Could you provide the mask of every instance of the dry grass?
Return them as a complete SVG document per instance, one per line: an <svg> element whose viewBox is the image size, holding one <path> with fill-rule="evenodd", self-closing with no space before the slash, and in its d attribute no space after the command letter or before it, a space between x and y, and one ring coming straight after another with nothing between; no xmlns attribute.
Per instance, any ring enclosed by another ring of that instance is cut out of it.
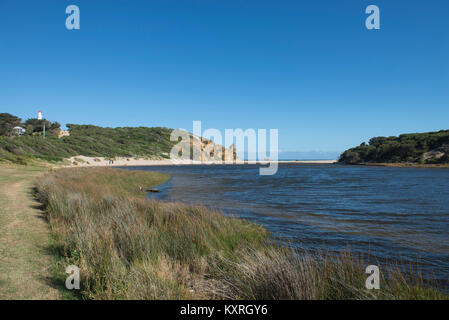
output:
<svg viewBox="0 0 449 320"><path fill-rule="evenodd" d="M35 179L45 172L45 168L34 166L21 166L0 164L0 300L7 299L62 299L61 293L53 285L51 278L52 274L49 267L52 261L52 255L46 249L51 243L50 231L48 225L42 218L42 211L35 207L39 204L32 197L31 191Z"/></svg>
<svg viewBox="0 0 449 320"><path fill-rule="evenodd" d="M218 212L203 208L145 199L139 190L139 186L147 187L163 182L168 176L156 173L99 168L75 168L57 170L46 175L37 185L37 195L45 207L52 230L57 240L58 251L65 258L65 263L78 265L81 270L82 295L86 298L97 299L339 299L371 299L446 298L442 294L416 281L405 281L399 272L393 272L382 280L383 288L375 292L364 289L365 278L363 262L347 254L337 258L326 255L299 253L276 246L263 227L238 219L226 217Z"/></svg>

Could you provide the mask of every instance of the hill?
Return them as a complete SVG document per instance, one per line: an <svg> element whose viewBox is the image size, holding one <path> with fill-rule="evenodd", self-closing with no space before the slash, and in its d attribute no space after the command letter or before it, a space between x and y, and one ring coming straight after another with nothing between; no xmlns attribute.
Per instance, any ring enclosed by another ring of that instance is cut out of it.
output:
<svg viewBox="0 0 449 320"><path fill-rule="evenodd" d="M186 141L181 144L175 141L169 141L173 129L162 127L126 127L108 128L91 125L66 124L70 131L62 133L59 123L46 120L29 119L23 123L21 119L6 113L0 113L0 161L6 161L15 163L26 164L29 160L38 159L49 161L61 161L68 158L77 156L100 157L111 159L118 157L153 159L169 159L170 152L175 145L178 150L184 152L190 149L192 158L195 150L201 154L201 159L221 160L225 159L236 158L235 148L227 149L209 140L190 134L190 142ZM26 133L18 136L14 131L15 126L26 128ZM47 128L45 138L43 136L43 127Z"/></svg>
<svg viewBox="0 0 449 320"><path fill-rule="evenodd" d="M360 146L349 149L342 153L339 159L340 163L350 164L371 163L399 163L436 164L449 163L449 130L443 130L435 132L404 134L398 136L384 137L376 137L369 140L368 145L364 142Z"/></svg>
<svg viewBox="0 0 449 320"><path fill-rule="evenodd" d="M60 138L56 135L49 135L44 138L40 135L28 135L8 137L4 136L0 138L0 160L7 160L12 162L21 163L25 162L29 159L41 159L49 161L61 161L66 158L78 155L93 156L99 156L111 158L118 157L131 157L166 158L174 143L170 141L170 136L172 129L156 127L152 128L141 127L133 128L126 127L122 128L106 128L90 125L79 125L69 124L70 135Z"/></svg>

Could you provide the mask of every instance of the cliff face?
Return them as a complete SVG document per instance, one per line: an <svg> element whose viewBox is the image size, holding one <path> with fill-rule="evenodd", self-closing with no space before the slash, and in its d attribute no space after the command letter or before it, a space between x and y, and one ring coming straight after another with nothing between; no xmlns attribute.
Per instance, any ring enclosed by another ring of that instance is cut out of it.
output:
<svg viewBox="0 0 449 320"><path fill-rule="evenodd" d="M340 157L339 162L347 164L370 163L397 163L401 162L430 164L449 163L449 130L443 130L435 132L408 134L404 134L397 137L377 137L370 139L369 144L363 143L359 146L346 150Z"/></svg>
<svg viewBox="0 0 449 320"><path fill-rule="evenodd" d="M70 136L70 134L69 130L65 130L59 129L58 136L58 138L61 138L65 136Z"/></svg>
<svg viewBox="0 0 449 320"><path fill-rule="evenodd" d="M174 146L174 150L178 152L180 157L182 153L183 155L191 160L199 161L204 162L209 162L224 161L231 162L239 160L237 156L234 144L227 148L219 144L214 143L213 141L190 134L189 135L189 142L179 143Z"/></svg>

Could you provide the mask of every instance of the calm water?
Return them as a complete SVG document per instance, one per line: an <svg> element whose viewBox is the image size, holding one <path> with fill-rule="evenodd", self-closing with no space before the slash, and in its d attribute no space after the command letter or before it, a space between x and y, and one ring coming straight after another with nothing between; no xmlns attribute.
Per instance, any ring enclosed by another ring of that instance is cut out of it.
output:
<svg viewBox="0 0 449 320"><path fill-rule="evenodd" d="M249 165L209 166L135 167L131 169L158 171L172 174L172 179L161 187L162 193L148 195L168 200L210 206L261 224L281 238L287 239L296 245L310 250L323 249L330 251L340 251L349 248L353 252L364 252L379 260L392 259L418 263L425 276L447 281L449 277L449 170L327 165L282 164L275 176L258 176L258 166Z"/></svg>

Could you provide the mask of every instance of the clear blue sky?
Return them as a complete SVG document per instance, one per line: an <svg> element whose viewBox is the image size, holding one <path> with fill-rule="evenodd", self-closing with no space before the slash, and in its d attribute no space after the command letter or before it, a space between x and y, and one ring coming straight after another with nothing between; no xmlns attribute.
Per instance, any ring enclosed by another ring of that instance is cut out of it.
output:
<svg viewBox="0 0 449 320"><path fill-rule="evenodd" d="M79 123L106 126L162 126L192 130L192 120L201 120L204 128L279 128L279 149L287 151L307 150L340 151L366 140L373 136L449 129L449 0L411 1L390 0L314 1L193 0L103 1L94 0L40 1L0 0L0 112L8 112L24 118L35 117L38 109L42 109L46 118L63 123ZM81 30L70 31L65 28L65 7L70 4L78 5L81 12ZM365 29L365 7L370 4L379 5L381 12L381 30Z"/></svg>

